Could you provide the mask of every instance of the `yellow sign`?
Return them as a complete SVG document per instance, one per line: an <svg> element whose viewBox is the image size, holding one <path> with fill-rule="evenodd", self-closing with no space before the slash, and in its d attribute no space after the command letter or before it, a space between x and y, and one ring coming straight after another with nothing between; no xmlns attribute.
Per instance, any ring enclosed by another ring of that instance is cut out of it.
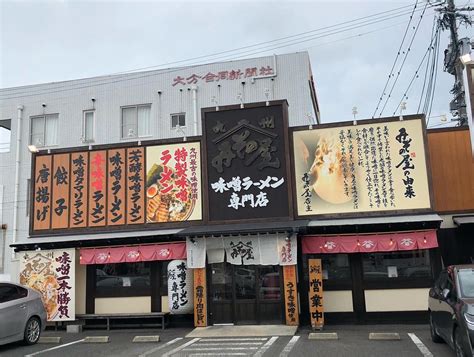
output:
<svg viewBox="0 0 474 357"><path fill-rule="evenodd" d="M311 325L313 329L322 329L324 322L323 292L323 287L322 270L321 259L308 259L309 273L309 309L310 313Z"/></svg>
<svg viewBox="0 0 474 357"><path fill-rule="evenodd" d="M206 277L206 268L196 268L198 269L193 269L194 273L194 321L195 327L207 327L207 300Z"/></svg>
<svg viewBox="0 0 474 357"><path fill-rule="evenodd" d="M426 163L422 118L399 121L375 122L368 124L332 127L310 130L294 131L293 138L297 208L298 216L386 211L426 209L431 208Z"/></svg>
<svg viewBox="0 0 474 357"><path fill-rule="evenodd" d="M297 326L299 325L299 319L298 296L297 288L296 269L296 265L288 265L283 267L284 286L285 296L285 311L286 325Z"/></svg>

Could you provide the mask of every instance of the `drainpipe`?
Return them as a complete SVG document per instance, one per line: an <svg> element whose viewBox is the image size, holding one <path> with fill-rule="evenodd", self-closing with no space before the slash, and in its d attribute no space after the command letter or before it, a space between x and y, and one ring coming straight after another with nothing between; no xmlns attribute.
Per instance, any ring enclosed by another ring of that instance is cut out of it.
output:
<svg viewBox="0 0 474 357"><path fill-rule="evenodd" d="M12 244L15 244L17 241L18 227L18 217L19 195L20 177L21 145L21 137L22 133L21 128L24 105L17 105L17 122L16 145L16 150L15 173L15 180L14 197L13 220L13 229ZM12 250L12 260L15 260L16 255L13 247Z"/></svg>
<svg viewBox="0 0 474 357"><path fill-rule="evenodd" d="M193 122L194 132L194 136L198 136L198 110L197 97L197 93L198 87L195 85L194 84L191 88L192 92L193 110Z"/></svg>

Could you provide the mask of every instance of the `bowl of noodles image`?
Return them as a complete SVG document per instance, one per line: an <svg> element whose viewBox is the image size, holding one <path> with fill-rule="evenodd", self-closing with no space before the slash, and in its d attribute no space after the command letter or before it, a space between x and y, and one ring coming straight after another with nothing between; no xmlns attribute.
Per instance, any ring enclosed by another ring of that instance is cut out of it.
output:
<svg viewBox="0 0 474 357"><path fill-rule="evenodd" d="M28 278L20 279L20 283L30 287L36 291L41 294L42 301L44 306L47 313L47 320L50 321L54 319L58 314L58 306L57 302L59 285L55 275L45 274L31 273Z"/></svg>
<svg viewBox="0 0 474 357"><path fill-rule="evenodd" d="M165 170L164 166L154 164L147 173L146 192L147 201L146 206L147 222L158 223L187 221L193 212L195 206L195 202L192 198L191 182L187 178L185 187L187 200L183 200L177 196L181 190L176 183L178 178L173 169L167 166L166 171L171 172L170 180L166 181L166 188L164 183L160 182L162 178L162 174Z"/></svg>

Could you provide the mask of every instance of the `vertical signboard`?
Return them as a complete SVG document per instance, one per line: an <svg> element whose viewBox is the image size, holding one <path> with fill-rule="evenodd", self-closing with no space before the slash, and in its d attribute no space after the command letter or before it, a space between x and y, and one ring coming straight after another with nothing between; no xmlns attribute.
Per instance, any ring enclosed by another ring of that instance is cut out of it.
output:
<svg viewBox="0 0 474 357"><path fill-rule="evenodd" d="M51 173L52 165L52 156L50 155L44 156L36 156L34 184L34 202L33 225L33 230L43 230L50 229L51 223L51 183L52 177Z"/></svg>
<svg viewBox="0 0 474 357"><path fill-rule="evenodd" d="M330 125L312 130L297 130L293 134L295 184L296 188L297 210L299 216L349 214L359 214L363 212L397 211L402 210L428 210L431 206L426 160L423 118L418 117L399 121L368 121L357 125L343 126Z"/></svg>
<svg viewBox="0 0 474 357"><path fill-rule="evenodd" d="M464 72L464 83L465 95L466 107L467 119L470 131L471 147L472 157L474 161L474 63L469 63L465 65Z"/></svg>
<svg viewBox="0 0 474 357"><path fill-rule="evenodd" d="M309 309L310 313L311 325L313 329L322 329L324 324L323 294L323 287L322 270L321 259L308 259L309 273Z"/></svg>
<svg viewBox="0 0 474 357"><path fill-rule="evenodd" d="M69 218L69 211L70 207L69 202L70 172L70 154L59 154L53 156L52 185L52 208L51 212L52 216L52 229L63 228L68 228Z"/></svg>
<svg viewBox="0 0 474 357"><path fill-rule="evenodd" d="M106 195L107 191L106 168L106 162L107 158L106 151L96 151L90 153L89 187L89 215L88 222L90 227L101 226L105 226L106 222Z"/></svg>
<svg viewBox="0 0 474 357"><path fill-rule="evenodd" d="M284 288L285 302L285 316L287 325L295 326L299 326L299 319L298 296L297 286L296 271L296 265L288 265L283 267Z"/></svg>
<svg viewBox="0 0 474 357"><path fill-rule="evenodd" d="M195 327L207 327L207 305L206 272L206 268L197 268L193 269L194 275L194 321Z"/></svg>
<svg viewBox="0 0 474 357"><path fill-rule="evenodd" d="M201 177L200 142L184 142L184 143L153 146L146 147L146 156L147 174L146 179L147 213L147 223L179 222L198 220L202 220L202 198L200 182Z"/></svg>
<svg viewBox="0 0 474 357"><path fill-rule="evenodd" d="M143 224L145 221L145 198L144 194L145 182L145 162L144 164L145 155L144 148L129 148L127 151L127 158L126 165L127 171L126 175L127 183L126 187L127 191L127 224Z"/></svg>
<svg viewBox="0 0 474 357"><path fill-rule="evenodd" d="M27 252L23 252L20 263L20 284L30 287L40 293L47 315L47 321L64 321L75 320L75 249L62 249L60 250L47 250Z"/></svg>
<svg viewBox="0 0 474 357"><path fill-rule="evenodd" d="M214 221L242 220L247 219L289 217L289 206L286 158L287 146L286 139L287 123L286 118L287 108L285 102L269 105L258 106L241 109L237 109L203 112L203 129L205 136L206 144L209 208L209 220Z"/></svg>
<svg viewBox="0 0 474 357"><path fill-rule="evenodd" d="M89 157L87 152L81 152L77 153L71 153L71 180L70 185L71 189L70 200L70 222L69 224L70 228L81 228L87 226L87 220L88 216L87 212L88 202L88 177Z"/></svg>
<svg viewBox="0 0 474 357"><path fill-rule="evenodd" d="M113 149L108 151L108 168L107 173L108 187L107 202L108 206L107 213L107 223L109 226L116 225L121 225L125 224L126 218L126 206L125 194L126 190L125 185L125 179L126 171L125 167L126 159L125 149Z"/></svg>

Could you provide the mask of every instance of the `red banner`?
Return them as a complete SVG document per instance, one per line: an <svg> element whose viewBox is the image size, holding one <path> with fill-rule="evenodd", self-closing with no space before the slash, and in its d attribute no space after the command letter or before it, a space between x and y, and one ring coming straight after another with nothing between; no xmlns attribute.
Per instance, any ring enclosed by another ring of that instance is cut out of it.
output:
<svg viewBox="0 0 474 357"><path fill-rule="evenodd" d="M438 244L435 230L427 231L404 232L396 233L384 233L360 235L328 236L304 236L302 242L303 254L320 254L343 253L360 253L413 250L438 248Z"/></svg>
<svg viewBox="0 0 474 357"><path fill-rule="evenodd" d="M116 247L100 248L80 249L80 263L85 265L92 264L105 264L131 262L138 262L162 260L186 259L186 245L183 241L182 243L161 244L151 245L124 246Z"/></svg>

